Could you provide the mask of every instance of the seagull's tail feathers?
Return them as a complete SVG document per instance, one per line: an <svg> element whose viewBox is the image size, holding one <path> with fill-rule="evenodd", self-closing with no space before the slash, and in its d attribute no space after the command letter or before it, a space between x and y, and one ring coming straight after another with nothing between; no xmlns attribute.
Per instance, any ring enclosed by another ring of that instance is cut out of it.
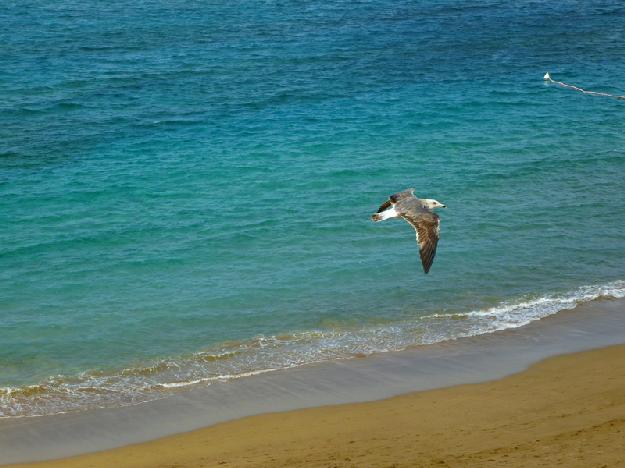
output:
<svg viewBox="0 0 625 468"><path fill-rule="evenodd" d="M379 211L371 216L371 219L375 222L383 221L384 220L398 217L399 216L396 210L392 207L383 211Z"/></svg>

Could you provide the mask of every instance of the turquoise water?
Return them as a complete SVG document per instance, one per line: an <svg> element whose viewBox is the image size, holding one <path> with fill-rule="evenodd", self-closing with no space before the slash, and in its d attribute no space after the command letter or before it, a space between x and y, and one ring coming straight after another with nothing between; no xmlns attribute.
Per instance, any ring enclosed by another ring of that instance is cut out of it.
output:
<svg viewBox="0 0 625 468"><path fill-rule="evenodd" d="M146 401L183 386L328 359L345 358L519 325L600 296L625 294L625 101L585 95L542 82L543 74L596 91L625 93L625 7L618 1L575 2L427 1L173 2L39 2L5 1L0 6L0 362L0 416L22 416ZM399 220L373 224L368 217L389 194L407 187L444 203L438 254L429 276L422 273L412 228Z"/></svg>

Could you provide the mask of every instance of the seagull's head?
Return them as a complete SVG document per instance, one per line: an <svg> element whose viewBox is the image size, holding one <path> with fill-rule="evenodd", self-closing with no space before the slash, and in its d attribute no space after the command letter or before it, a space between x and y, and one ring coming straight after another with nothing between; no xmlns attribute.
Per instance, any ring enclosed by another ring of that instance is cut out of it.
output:
<svg viewBox="0 0 625 468"><path fill-rule="evenodd" d="M432 199L423 199L423 204L424 202L425 207L431 210L437 208L446 208L446 205L436 200Z"/></svg>

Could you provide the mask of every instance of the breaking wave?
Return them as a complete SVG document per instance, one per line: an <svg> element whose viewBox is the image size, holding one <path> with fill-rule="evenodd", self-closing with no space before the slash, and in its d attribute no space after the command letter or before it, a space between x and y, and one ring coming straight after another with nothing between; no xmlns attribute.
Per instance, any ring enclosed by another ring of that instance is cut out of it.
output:
<svg viewBox="0 0 625 468"><path fill-rule="evenodd" d="M351 329L321 329L274 336L258 336L248 341L223 343L219 346L189 355L152 362L142 367L122 369L114 372L90 371L74 376L55 376L35 385L17 387L0 387L0 417L40 416L99 407L125 406L149 401L164 397L182 388L251 376L262 373L330 360L362 357L380 352L397 351L416 345L424 345L519 327L566 309L574 309L578 304L605 297L620 298L625 297L625 281L617 281L603 285L587 286L562 294L518 298L513 301L506 301L490 308L459 313L436 313L409 320L376 326Z"/></svg>

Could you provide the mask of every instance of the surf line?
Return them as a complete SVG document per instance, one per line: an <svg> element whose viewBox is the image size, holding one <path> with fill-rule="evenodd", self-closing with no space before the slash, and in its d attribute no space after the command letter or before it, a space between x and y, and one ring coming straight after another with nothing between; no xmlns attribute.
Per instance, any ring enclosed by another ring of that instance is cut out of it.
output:
<svg viewBox="0 0 625 468"><path fill-rule="evenodd" d="M544 75L543 79L548 82L567 88L587 94L591 95L600 96L611 97L617 99L625 100L625 95L616 95L608 93L598 92L586 90L582 88L569 84L559 81L553 80L549 72Z"/></svg>

